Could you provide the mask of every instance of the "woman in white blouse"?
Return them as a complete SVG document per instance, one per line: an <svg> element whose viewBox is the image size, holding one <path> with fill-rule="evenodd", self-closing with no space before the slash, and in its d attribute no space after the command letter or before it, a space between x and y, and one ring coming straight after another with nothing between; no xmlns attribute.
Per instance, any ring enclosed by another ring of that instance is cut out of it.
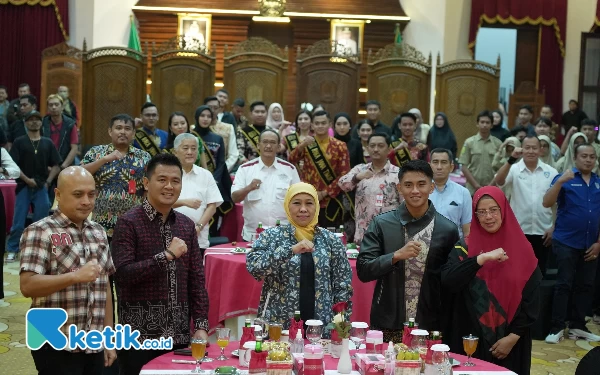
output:
<svg viewBox="0 0 600 375"><path fill-rule="evenodd" d="M6 149L2 147L0 150L0 180L15 179L20 176L20 170L9 154ZM0 188L0 248L1 252L0 261L0 270L2 270L4 263L4 257L6 241L6 216L4 198L2 191ZM3 288L3 272L0 272L0 305L3 304L4 293Z"/></svg>

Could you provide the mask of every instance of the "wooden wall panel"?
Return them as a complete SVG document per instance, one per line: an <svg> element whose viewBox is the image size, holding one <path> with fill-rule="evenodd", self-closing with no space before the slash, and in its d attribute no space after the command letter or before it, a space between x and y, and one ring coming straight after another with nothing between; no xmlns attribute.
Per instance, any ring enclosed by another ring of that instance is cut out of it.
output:
<svg viewBox="0 0 600 375"><path fill-rule="evenodd" d="M296 104L297 85L296 80L297 69L295 61L298 45L304 50L318 41L330 38L330 21L322 18L293 18L290 24L285 26L269 24L274 28L283 30L286 35L270 39L266 34L269 27L253 23L250 16L213 15L212 20L211 40L216 46L216 81L222 82L223 78L224 45L231 47L250 37L258 36L266 38L277 44L284 44L289 40L288 48L289 52L288 80L286 86L286 107L284 108L285 118L292 121L299 109ZM177 14L134 10L140 25L140 36L142 44L154 42L158 45L177 35ZM366 57L370 48L374 53L394 41L395 21L374 21L365 25L365 32L363 42L363 57L360 72L360 87L367 87L367 70ZM367 95L361 92L359 108L363 110ZM242 9L246 1L241 1L236 9ZM304 9L305 12L312 12L319 8L314 8L311 3L311 10ZM427 56L430 51L421 51ZM349 8L346 4L346 14ZM208 8L208 4L201 5ZM280 45L281 49L286 46Z"/></svg>

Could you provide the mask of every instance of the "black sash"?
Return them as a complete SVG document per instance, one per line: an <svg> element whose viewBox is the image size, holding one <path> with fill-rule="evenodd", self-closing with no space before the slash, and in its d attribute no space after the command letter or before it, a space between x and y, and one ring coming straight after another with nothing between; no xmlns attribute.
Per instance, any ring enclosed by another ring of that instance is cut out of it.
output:
<svg viewBox="0 0 600 375"><path fill-rule="evenodd" d="M409 150L406 148L402 148L398 150L395 150L395 156L396 162L398 167L402 167L405 164L412 160ZM396 141L392 142L391 146L395 149L399 144L403 142L402 140L398 140L400 141Z"/></svg>
<svg viewBox="0 0 600 375"><path fill-rule="evenodd" d="M300 142L297 133L292 133L284 137L285 138L286 144L289 152L293 151L298 145Z"/></svg>
<svg viewBox="0 0 600 375"><path fill-rule="evenodd" d="M135 138L140 146L142 150L147 152L153 157L161 152L160 148L155 144L146 132L140 129L135 132Z"/></svg>
<svg viewBox="0 0 600 375"><path fill-rule="evenodd" d="M202 138L197 132L193 131L192 130L192 134L197 137L200 145L204 154L206 157L207 170L209 170L213 174L216 169L216 167L213 155L204 142Z"/></svg>
<svg viewBox="0 0 600 375"><path fill-rule="evenodd" d="M260 133L253 125L249 125L250 130L251 131L247 132L243 129L240 129L242 133L244 136L253 147L256 152L260 155L260 152L258 148L258 145L260 137Z"/></svg>
<svg viewBox="0 0 600 375"><path fill-rule="evenodd" d="M323 153L317 142L313 142L311 145L307 146L307 152L314 166L323 182L328 186L332 184L336 178L335 172L326 158ZM343 215L344 211L344 206L342 200L342 193L337 197L331 198L326 208L326 218L330 221L336 221L337 217L340 213ZM352 198L346 193L344 193L350 201L351 211L351 216L354 217L353 210L354 204Z"/></svg>

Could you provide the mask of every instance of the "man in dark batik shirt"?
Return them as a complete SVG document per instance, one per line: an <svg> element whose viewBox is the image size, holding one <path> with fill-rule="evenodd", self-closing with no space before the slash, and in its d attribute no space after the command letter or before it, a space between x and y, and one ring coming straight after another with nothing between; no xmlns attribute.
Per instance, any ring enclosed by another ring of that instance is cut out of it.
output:
<svg viewBox="0 0 600 375"><path fill-rule="evenodd" d="M179 198L182 186L182 167L176 156L164 153L155 156L148 162L144 184L147 196L142 205L136 207L119 217L113 234L112 255L116 271L115 277L118 305L118 323L129 324L133 330L140 330L140 342L147 339L173 338L173 349L187 347L191 337L207 339L209 302L206 290L203 263L197 239L194 222L182 214L173 210L172 206ZM139 374L143 365L166 352L159 350L131 350L121 350L118 355L121 374ZM190 317L195 327L190 332Z"/></svg>

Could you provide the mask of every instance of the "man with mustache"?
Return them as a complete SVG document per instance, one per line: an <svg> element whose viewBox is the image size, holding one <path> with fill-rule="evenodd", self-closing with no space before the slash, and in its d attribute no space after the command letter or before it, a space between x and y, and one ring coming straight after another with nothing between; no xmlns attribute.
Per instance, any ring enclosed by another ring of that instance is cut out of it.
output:
<svg viewBox="0 0 600 375"><path fill-rule="evenodd" d="M368 138L368 149L371 159L370 163L357 165L347 174L339 179L338 185L345 192L355 191L355 209L356 229L354 240L357 244L361 243L365 231L374 216L396 209L400 204L402 199L397 189L399 168L391 164L387 158L390 149L391 141L387 134L375 133Z"/></svg>

